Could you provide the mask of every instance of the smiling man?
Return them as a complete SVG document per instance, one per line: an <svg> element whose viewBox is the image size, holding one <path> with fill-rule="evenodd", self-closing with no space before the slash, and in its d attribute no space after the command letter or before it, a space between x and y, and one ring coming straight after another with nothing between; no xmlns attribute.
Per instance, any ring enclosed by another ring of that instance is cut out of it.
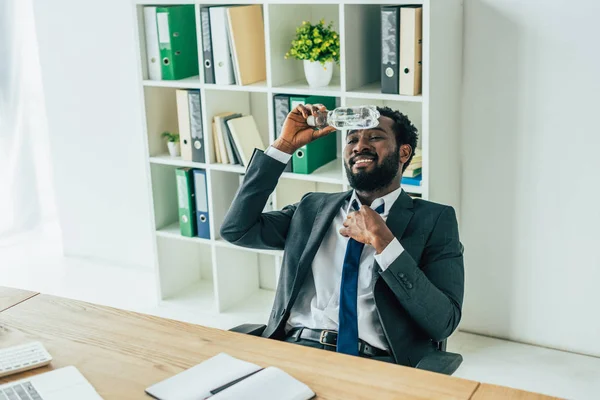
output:
<svg viewBox="0 0 600 400"><path fill-rule="evenodd" d="M324 110L322 105L300 105L288 115L279 138L265 152L255 151L244 181L221 227L221 237L237 245L255 248L285 250L275 301L269 321L262 336L328 350L411 366L416 366L423 357L436 350L434 342L447 338L460 322L464 288L463 248L460 242L455 212L451 207L412 198L400 188L402 172L410 163L417 143L417 130L405 115L387 108L380 108L379 126L371 129L348 131L344 151L344 164L352 191L337 193L308 193L297 203L274 212L262 213L263 208L292 154L303 145L335 131L331 126L316 131L305 122L308 116Z"/></svg>

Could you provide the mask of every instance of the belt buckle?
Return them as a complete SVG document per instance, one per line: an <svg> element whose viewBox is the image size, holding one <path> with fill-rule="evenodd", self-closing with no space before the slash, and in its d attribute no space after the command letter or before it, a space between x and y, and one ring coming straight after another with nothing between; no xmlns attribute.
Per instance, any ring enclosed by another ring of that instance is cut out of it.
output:
<svg viewBox="0 0 600 400"><path fill-rule="evenodd" d="M333 333L337 334L337 332L332 330L322 330L320 334L319 343L323 345L334 347L338 347L337 346L336 344L331 344L324 342L324 336L328 333ZM337 340L336 341L337 343Z"/></svg>

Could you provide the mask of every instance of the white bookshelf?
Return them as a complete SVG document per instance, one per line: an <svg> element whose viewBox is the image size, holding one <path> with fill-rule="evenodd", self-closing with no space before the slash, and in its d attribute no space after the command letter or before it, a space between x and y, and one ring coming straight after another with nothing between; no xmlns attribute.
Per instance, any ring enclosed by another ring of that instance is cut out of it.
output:
<svg viewBox="0 0 600 400"><path fill-rule="evenodd" d="M316 0L226 1L174 1L134 0L140 96L144 111L143 120L146 163L151 201L158 292L162 305L224 318L233 325L245 322L267 322L279 275L282 252L239 248L221 239L219 235L220 226L239 186L239 175L245 172L244 166L216 164L212 141L212 116L225 111L234 111L253 115L265 143L272 143L274 136L272 97L276 94L307 94L337 97L341 105L373 104L397 109L407 114L419 131L419 143L423 156L423 181L420 187L403 185L404 189L425 199L452 205L459 211L459 127L462 45L462 0L381 1L355 0L321 1ZM204 84L203 68L198 76L176 81L153 81L148 79L145 54L143 5L195 4L196 24L199 33L199 11L202 6L221 4L261 4L264 16L267 65L267 81L245 86ZM380 5L423 4L423 92L417 96L380 94ZM334 27L341 35L340 65L336 67L331 84L326 88L310 89L306 83L301 61L283 59L297 28L305 19L315 22L323 18L334 23ZM169 156L160 134L165 130L178 131L175 92L179 88L200 90L207 163L196 163ZM207 170L211 240L183 237L179 232L175 169L181 166ZM349 190L340 153L344 145L343 132L338 132L338 158L309 175L284 172L273 195L274 207L278 209L298 200L308 191L335 192Z"/></svg>

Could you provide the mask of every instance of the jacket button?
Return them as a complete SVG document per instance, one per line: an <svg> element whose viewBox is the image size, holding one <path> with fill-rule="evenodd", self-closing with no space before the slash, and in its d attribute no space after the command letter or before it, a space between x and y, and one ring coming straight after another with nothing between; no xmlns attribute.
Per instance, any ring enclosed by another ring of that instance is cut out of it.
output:
<svg viewBox="0 0 600 400"><path fill-rule="evenodd" d="M414 286L412 284L407 282L406 285L407 288L410 289Z"/></svg>
<svg viewBox="0 0 600 400"><path fill-rule="evenodd" d="M284 310L283 308L280 314L281 318L282 317L285 315L286 311L285 307Z"/></svg>
<svg viewBox="0 0 600 400"><path fill-rule="evenodd" d="M402 279L405 277L404 273L399 273L398 276L399 277Z"/></svg>

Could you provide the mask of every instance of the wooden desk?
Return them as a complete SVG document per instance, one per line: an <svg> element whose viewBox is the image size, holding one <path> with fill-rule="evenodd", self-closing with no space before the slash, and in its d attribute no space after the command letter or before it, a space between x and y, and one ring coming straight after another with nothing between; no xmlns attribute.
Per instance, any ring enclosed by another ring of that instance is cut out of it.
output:
<svg viewBox="0 0 600 400"><path fill-rule="evenodd" d="M46 295L38 295L0 313L0 346L14 345L39 339L53 356L52 366L43 368L0 380L5 382L69 365L75 365L105 399L150 399L144 393L145 388L222 352L262 366L277 366L309 386L322 399L391 399L410 398L469 399L478 386L477 382L442 375L386 363L225 331Z"/></svg>
<svg viewBox="0 0 600 400"><path fill-rule="evenodd" d="M32 292L30 291L5 287L0 286L0 312L12 307L38 294L38 292Z"/></svg>
<svg viewBox="0 0 600 400"><path fill-rule="evenodd" d="M559 398L546 396L541 394L514 389L506 387L481 383L472 397L473 400L546 400L557 399Z"/></svg>

